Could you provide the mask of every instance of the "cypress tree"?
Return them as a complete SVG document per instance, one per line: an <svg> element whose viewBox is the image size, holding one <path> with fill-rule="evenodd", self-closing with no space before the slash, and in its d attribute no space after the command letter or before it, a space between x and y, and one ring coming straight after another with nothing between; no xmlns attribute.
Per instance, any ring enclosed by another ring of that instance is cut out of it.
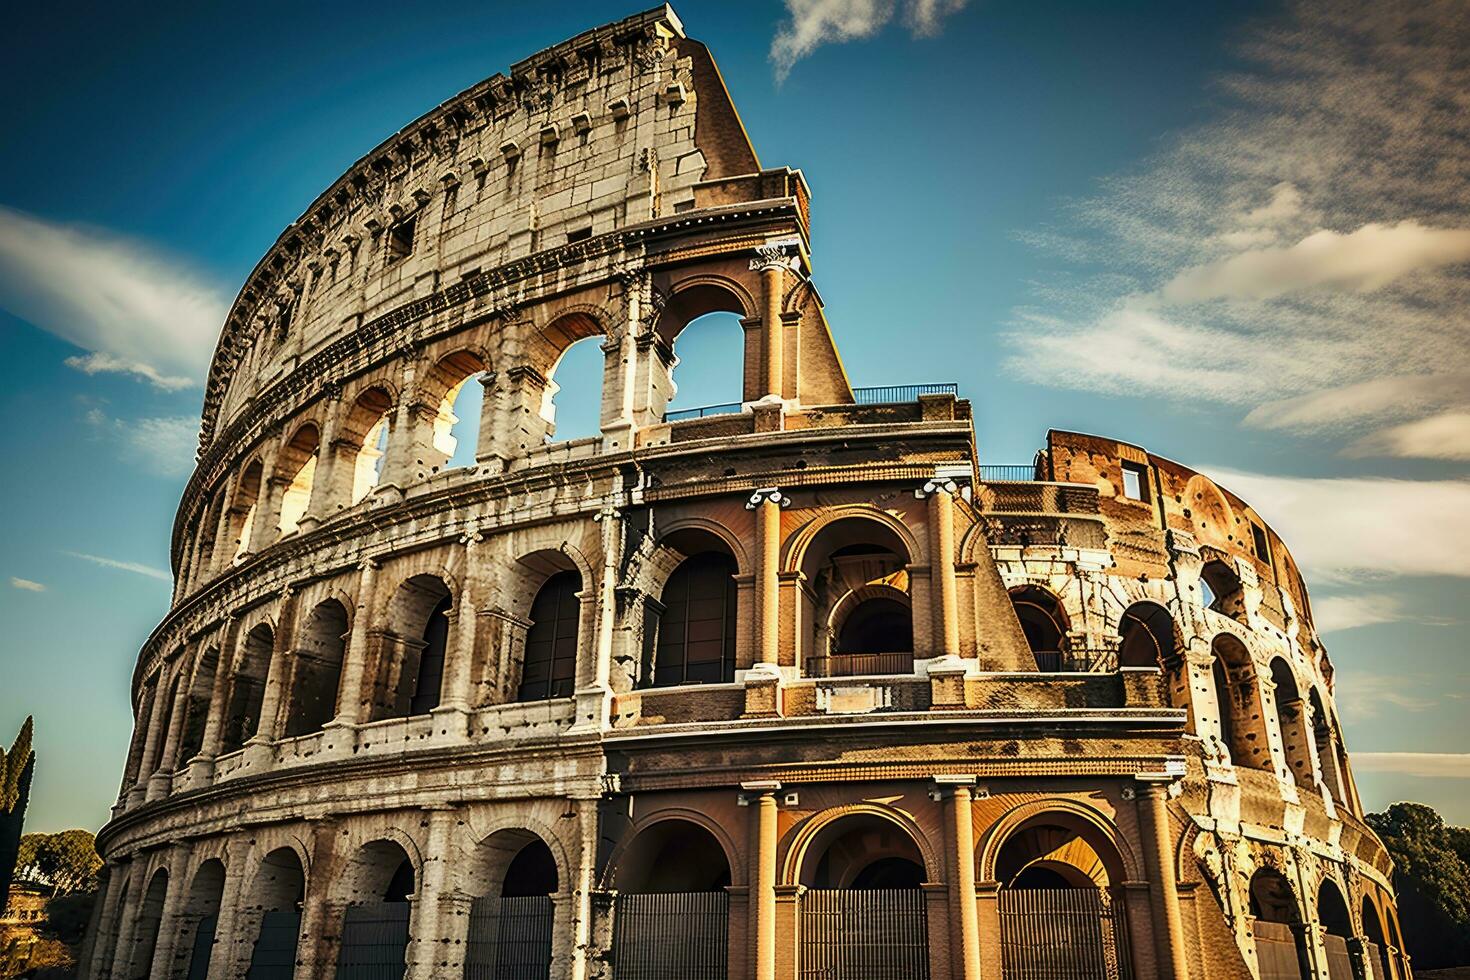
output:
<svg viewBox="0 0 1470 980"><path fill-rule="evenodd" d="M32 746L33 718L27 717L8 753L0 747L0 908L5 907L16 862L35 761Z"/></svg>

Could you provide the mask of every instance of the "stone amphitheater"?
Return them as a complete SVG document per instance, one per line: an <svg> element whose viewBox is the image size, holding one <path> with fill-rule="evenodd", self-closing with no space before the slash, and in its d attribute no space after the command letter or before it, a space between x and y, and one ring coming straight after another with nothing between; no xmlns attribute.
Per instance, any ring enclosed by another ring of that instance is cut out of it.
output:
<svg viewBox="0 0 1470 980"><path fill-rule="evenodd" d="M1246 502L1187 467L1112 438L1053 431L1025 466L980 466L969 404L950 384L852 388L811 278L809 190L800 170L760 166L711 55L664 6L575 36L445 101L364 156L283 233L247 279L224 324L208 379L198 462L176 515L173 606L141 650L131 687L137 722L118 803L98 842L107 868L82 967L90 978L367 978L885 980L1283 978L1409 980L1385 849L1364 823L1306 590L1287 546ZM671 413L683 328L714 312L739 317L744 349L740 403ZM581 340L602 354L599 435L557 441L558 365Z"/></svg>

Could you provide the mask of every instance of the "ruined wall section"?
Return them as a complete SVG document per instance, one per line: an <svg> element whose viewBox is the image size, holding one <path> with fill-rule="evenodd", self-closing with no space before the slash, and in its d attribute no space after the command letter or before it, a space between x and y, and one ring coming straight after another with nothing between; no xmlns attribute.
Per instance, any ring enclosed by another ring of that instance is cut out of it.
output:
<svg viewBox="0 0 1470 980"><path fill-rule="evenodd" d="M665 6L579 36L534 56L460 94L408 126L359 161L290 226L252 274L229 315L209 375L202 440L203 447L260 392L281 380L313 352L389 310L430 295L464 277L552 247L695 207L695 184L755 170L755 156L704 46L682 41L682 25Z"/></svg>

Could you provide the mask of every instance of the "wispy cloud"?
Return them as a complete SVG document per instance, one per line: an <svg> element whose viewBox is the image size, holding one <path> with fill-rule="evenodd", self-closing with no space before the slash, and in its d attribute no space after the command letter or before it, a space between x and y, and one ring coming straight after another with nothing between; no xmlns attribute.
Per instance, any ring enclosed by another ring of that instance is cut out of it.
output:
<svg viewBox="0 0 1470 980"><path fill-rule="evenodd" d="M41 583L31 580L13 576L9 578L9 584L14 588L25 591L36 592L38 593L47 591L47 586Z"/></svg>
<svg viewBox="0 0 1470 980"><path fill-rule="evenodd" d="M1314 600L1312 604L1312 619L1319 633L1337 632L1366 626L1403 621L1406 617L1402 602L1394 596L1371 595L1332 596Z"/></svg>
<svg viewBox="0 0 1470 980"><path fill-rule="evenodd" d="M1470 778L1470 753L1373 752L1353 752L1351 757L1354 770L1361 772L1389 773L1429 778Z"/></svg>
<svg viewBox="0 0 1470 980"><path fill-rule="evenodd" d="M139 575L167 582L172 582L172 576L168 571L136 562L122 561L101 556L71 551L62 551L65 555L90 562L103 567Z"/></svg>
<svg viewBox="0 0 1470 980"><path fill-rule="evenodd" d="M1099 194L1066 207L1062 231L1022 236L1058 262L1032 304L1016 311L1008 336L1010 369L1041 384L1238 406L1252 426L1334 435L1351 445L1350 454L1464 459L1470 439L1463 416L1470 411L1470 346L1464 342L1470 305L1470 177L1470 21L1455 0L1389 6L1359 0L1346 4L1297 3L1280 21L1261 26L1244 50L1249 69L1220 81L1228 105L1135 171L1108 179Z"/></svg>
<svg viewBox="0 0 1470 980"><path fill-rule="evenodd" d="M86 351L65 361L85 374L120 373L139 377L162 389L173 390L201 384L216 337L228 309L228 296L189 266L137 242L100 229L57 223L0 205L0 307Z"/></svg>
<svg viewBox="0 0 1470 980"><path fill-rule="evenodd" d="M1341 580L1390 575L1470 576L1470 491L1470 480L1434 480L1418 481L1376 478L1318 478L1282 477L1207 467L1212 478L1250 502L1288 543L1298 564L1312 576Z"/></svg>
<svg viewBox="0 0 1470 980"><path fill-rule="evenodd" d="M1411 713L1427 710L1437 703L1435 699L1418 696L1408 691L1409 681L1402 675L1388 675L1372 673L1343 671L1339 673L1335 687L1337 704L1348 718L1359 721L1379 717L1385 709L1397 709ZM1356 764L1358 753L1352 753L1352 758Z"/></svg>
<svg viewBox="0 0 1470 980"><path fill-rule="evenodd" d="M124 458L159 476L173 478L189 473L193 465L198 443L199 421L193 416L148 417L133 419L115 418L94 404L85 414L84 419L96 431L117 442Z"/></svg>
<svg viewBox="0 0 1470 980"><path fill-rule="evenodd" d="M898 6L895 0L784 0L789 19L780 25L771 45L770 56L778 81L784 81L796 63L822 45L872 38L891 22ZM933 37L941 33L946 18L964 9L969 0L901 0L903 23L914 37Z"/></svg>

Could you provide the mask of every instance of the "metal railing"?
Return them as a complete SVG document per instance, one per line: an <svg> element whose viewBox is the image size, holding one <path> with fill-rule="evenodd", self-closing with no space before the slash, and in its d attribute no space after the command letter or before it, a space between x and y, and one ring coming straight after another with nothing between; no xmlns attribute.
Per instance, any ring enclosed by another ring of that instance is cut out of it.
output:
<svg viewBox="0 0 1470 980"><path fill-rule="evenodd" d="M725 891L689 893L620 894L615 898L613 928L612 973L614 980L727 980L729 896Z"/></svg>
<svg viewBox="0 0 1470 980"><path fill-rule="evenodd" d="M524 896L520 897L489 897L476 899L471 907L465 962L464 980L545 980L550 974L554 908L549 896Z"/></svg>
<svg viewBox="0 0 1470 980"><path fill-rule="evenodd" d="M1009 464L987 465L982 464L979 468L981 482L1032 482L1040 479L1035 464Z"/></svg>
<svg viewBox="0 0 1470 980"><path fill-rule="evenodd" d="M836 654L807 658L806 675L810 677L825 678L891 674L913 674L914 658L912 652L893 652L888 653L856 654Z"/></svg>
<svg viewBox="0 0 1470 980"><path fill-rule="evenodd" d="M1027 980L1130 980L1133 971L1127 940L1126 920L1111 895L1096 888L1056 889L1005 889L1000 892L1001 945L1004 977Z"/></svg>
<svg viewBox="0 0 1470 980"><path fill-rule="evenodd" d="M958 387L957 383L932 383L928 384L859 387L853 387L854 403L860 405L895 404L914 401L922 395L945 394L958 396Z"/></svg>
<svg viewBox="0 0 1470 980"><path fill-rule="evenodd" d="M350 905L344 914L335 980L399 980L406 967L406 952L409 940L410 905L406 902L379 902Z"/></svg>
<svg viewBox="0 0 1470 980"><path fill-rule="evenodd" d="M708 416L739 413L742 409L743 403L735 402L678 410L665 413L663 417L664 422L672 422L706 417Z"/></svg>
<svg viewBox="0 0 1470 980"><path fill-rule="evenodd" d="M916 889L854 890L811 889L800 896L800 980L926 980L929 976L929 948L924 891Z"/></svg>

